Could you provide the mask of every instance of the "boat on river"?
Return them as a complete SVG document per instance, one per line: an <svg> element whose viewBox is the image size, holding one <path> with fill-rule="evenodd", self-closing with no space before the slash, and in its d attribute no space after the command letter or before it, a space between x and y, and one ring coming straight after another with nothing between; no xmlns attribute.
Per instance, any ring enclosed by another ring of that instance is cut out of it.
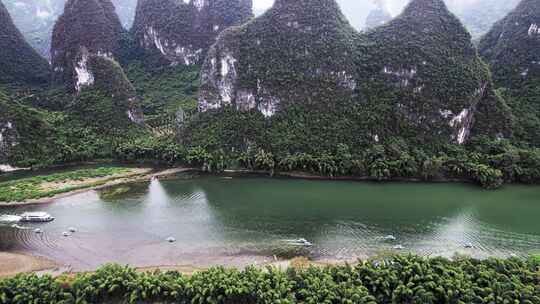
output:
<svg viewBox="0 0 540 304"><path fill-rule="evenodd" d="M287 243L291 245L300 246L309 247L313 246L313 244L305 239L303 238L299 238L301 239L287 240L286 241Z"/></svg>
<svg viewBox="0 0 540 304"><path fill-rule="evenodd" d="M22 222L50 222L56 219L49 214L45 212L27 212L20 215L21 219L19 220Z"/></svg>

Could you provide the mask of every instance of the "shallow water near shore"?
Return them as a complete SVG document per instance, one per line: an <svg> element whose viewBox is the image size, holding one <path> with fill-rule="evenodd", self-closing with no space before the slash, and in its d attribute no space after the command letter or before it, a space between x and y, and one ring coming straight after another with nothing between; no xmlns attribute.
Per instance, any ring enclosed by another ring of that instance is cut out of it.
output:
<svg viewBox="0 0 540 304"><path fill-rule="evenodd" d="M187 265L202 267L217 265L240 266L271 261L274 255L287 257L303 254L315 260L348 261L387 252L409 252L425 256L452 256L457 253L483 258L491 256L506 257L515 255L522 256L540 252L540 186L509 185L498 191L487 191L473 185L451 184L380 183L320 181L250 177L225 178L213 176L184 175L177 178L146 183L137 183L103 192L91 191L60 199L51 204L0 209L0 214L19 214L26 211L45 211L56 217L55 221L45 224L19 224L14 227L7 221L0 225L0 249L39 255L73 267L74 270L91 270L104 263L114 262L136 266ZM294 246L288 241L303 238L314 244L310 247ZM77 231L66 237L61 234L73 226ZM174 237L177 242L167 243L167 237ZM384 238L390 235L395 236L395 242ZM44 233L36 234L34 228L41 228Z"/></svg>

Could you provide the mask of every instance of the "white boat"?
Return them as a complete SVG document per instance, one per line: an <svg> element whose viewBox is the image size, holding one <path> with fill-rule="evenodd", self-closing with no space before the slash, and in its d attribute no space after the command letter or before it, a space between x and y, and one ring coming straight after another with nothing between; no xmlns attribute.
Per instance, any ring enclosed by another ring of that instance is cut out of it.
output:
<svg viewBox="0 0 540 304"><path fill-rule="evenodd" d="M287 240L286 241L287 243L291 245L300 246L310 247L314 245L313 244L305 239L303 238L299 238L301 239Z"/></svg>
<svg viewBox="0 0 540 304"><path fill-rule="evenodd" d="M19 220L22 222L50 222L56 219L49 214L45 212L28 212L20 215L21 219Z"/></svg>

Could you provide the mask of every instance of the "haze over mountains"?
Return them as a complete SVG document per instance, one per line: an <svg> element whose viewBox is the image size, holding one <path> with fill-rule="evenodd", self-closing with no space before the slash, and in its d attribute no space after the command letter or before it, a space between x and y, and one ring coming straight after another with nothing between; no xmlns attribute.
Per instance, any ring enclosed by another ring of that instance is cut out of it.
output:
<svg viewBox="0 0 540 304"><path fill-rule="evenodd" d="M4 3L11 14L15 23L32 46L45 58L49 58L52 29L54 23L63 11L65 0L5 0ZM507 13L517 4L518 0L474 0L470 1L458 0L447 0L447 3L452 11L458 15L475 38L488 31L490 26L497 20L502 18ZM344 14L355 28L360 29L366 28L366 18L382 5L386 8L391 15L395 17L399 14L406 4L408 0L338 0ZM124 28L128 29L132 26L135 15L137 0L112 0ZM260 15L273 4L273 0L254 0L254 15Z"/></svg>

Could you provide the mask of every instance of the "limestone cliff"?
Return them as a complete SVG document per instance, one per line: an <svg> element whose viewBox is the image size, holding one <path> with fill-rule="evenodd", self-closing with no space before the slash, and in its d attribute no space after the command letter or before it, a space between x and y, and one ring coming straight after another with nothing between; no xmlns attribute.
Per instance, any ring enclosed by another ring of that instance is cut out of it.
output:
<svg viewBox="0 0 540 304"><path fill-rule="evenodd" d="M474 134L487 134L493 136L508 136L511 116L503 100L498 97L493 90L488 68L477 55L469 34L460 22L447 8L443 0L412 0L401 15L387 24L366 33L357 33L346 21L334 0L278 0L268 12L245 25L225 31L210 50L203 67L199 109L203 111L231 106L239 110L256 109L269 117L293 104L311 107L336 104L348 100L359 116L370 122L361 136L370 136L374 141L393 136L415 137L419 139L452 142L463 144Z"/></svg>
<svg viewBox="0 0 540 304"><path fill-rule="evenodd" d="M204 111L231 105L241 110L257 109L267 116L271 116L277 111L294 102L314 103L319 102L329 102L333 99L351 98L357 86L354 76L355 70L353 58L355 50L354 43L356 33L342 14L336 2L332 0L277 0L272 8L263 15L240 27L234 27L224 32L209 52L203 67L202 78L202 86L199 101L199 110Z"/></svg>
<svg viewBox="0 0 540 304"><path fill-rule="evenodd" d="M118 57L121 49L121 40L125 32L110 0L70 0L65 5L64 12L57 21L54 27L51 51L55 82L60 83L79 91L85 86L91 85L95 79L88 72L86 64L88 54L99 56L111 59Z"/></svg>
<svg viewBox="0 0 540 304"><path fill-rule="evenodd" d="M230 26L242 24L252 17L252 0L152 0L140 0L137 6L136 15L132 31L138 46L146 52L161 57L165 63L192 65L201 63L205 56L208 49L214 42L219 33Z"/></svg>

